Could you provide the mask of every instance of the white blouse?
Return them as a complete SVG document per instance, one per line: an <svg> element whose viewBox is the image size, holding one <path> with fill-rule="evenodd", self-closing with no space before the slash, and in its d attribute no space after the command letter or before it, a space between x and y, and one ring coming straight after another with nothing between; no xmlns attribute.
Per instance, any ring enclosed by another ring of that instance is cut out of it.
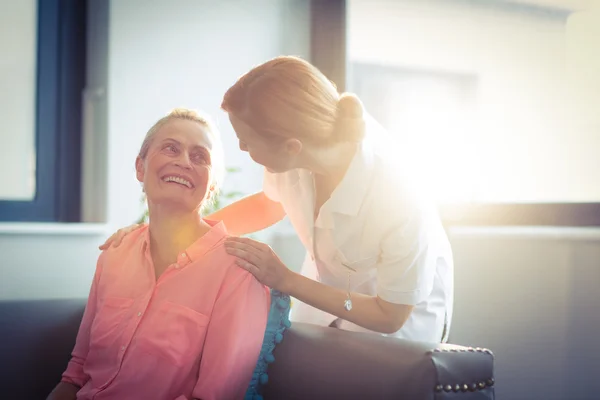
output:
<svg viewBox="0 0 600 400"><path fill-rule="evenodd" d="M361 144L344 178L321 208L318 217L314 220L315 194L313 176L309 171L298 169L276 174L265 171L263 192L271 199L281 203L307 252L307 257L301 273L325 284L345 290L349 285L351 291L379 297L389 302L414 306L413 312L402 328L391 336L422 341L435 342L446 341L449 330L453 307L453 264L451 248L436 209L432 203L421 198L410 182L410 170L394 159L399 157L366 139ZM336 317L295 300L291 319L328 326ZM339 320L337 325L344 330L367 331L347 321Z"/></svg>

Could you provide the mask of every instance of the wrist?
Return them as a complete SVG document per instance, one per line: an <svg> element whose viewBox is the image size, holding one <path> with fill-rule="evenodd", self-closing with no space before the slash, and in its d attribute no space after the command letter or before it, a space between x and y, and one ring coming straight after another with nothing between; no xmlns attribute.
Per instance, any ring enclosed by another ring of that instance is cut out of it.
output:
<svg viewBox="0 0 600 400"><path fill-rule="evenodd" d="M290 295L292 295L292 292L296 285L297 280L300 275L295 272L288 269L287 272L281 282L280 287L280 288L276 289L283 293Z"/></svg>

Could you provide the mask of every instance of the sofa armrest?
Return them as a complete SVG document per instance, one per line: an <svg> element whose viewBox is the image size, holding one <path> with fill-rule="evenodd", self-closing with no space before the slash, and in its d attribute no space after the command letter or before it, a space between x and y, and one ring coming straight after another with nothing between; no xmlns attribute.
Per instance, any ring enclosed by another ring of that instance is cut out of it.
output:
<svg viewBox="0 0 600 400"><path fill-rule="evenodd" d="M459 398L478 399L495 399L494 382L494 360L493 353L488 349L468 347L446 344L439 344L426 353L431 360L436 374L437 382L434 389L435 393L434 400L442 400ZM464 396L467 392L470 396Z"/></svg>
<svg viewBox="0 0 600 400"><path fill-rule="evenodd" d="M458 397L472 399L494 399L493 376L493 355L489 351L458 346L417 342L365 333L350 332L332 328L294 322L274 352L275 361L269 368L269 380L263 394L265 399L330 399L334 398L355 399L429 399L433 400L450 399Z"/></svg>

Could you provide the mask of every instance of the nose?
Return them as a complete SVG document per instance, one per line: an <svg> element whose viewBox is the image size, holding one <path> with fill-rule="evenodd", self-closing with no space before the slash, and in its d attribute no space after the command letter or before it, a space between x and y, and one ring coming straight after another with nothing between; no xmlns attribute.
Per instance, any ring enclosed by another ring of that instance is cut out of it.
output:
<svg viewBox="0 0 600 400"><path fill-rule="evenodd" d="M248 150L246 143L242 141L239 141L239 147L241 151L243 151L247 152Z"/></svg>
<svg viewBox="0 0 600 400"><path fill-rule="evenodd" d="M189 153L186 151L182 151L176 159L175 161L175 165L185 169L192 169L192 164Z"/></svg>

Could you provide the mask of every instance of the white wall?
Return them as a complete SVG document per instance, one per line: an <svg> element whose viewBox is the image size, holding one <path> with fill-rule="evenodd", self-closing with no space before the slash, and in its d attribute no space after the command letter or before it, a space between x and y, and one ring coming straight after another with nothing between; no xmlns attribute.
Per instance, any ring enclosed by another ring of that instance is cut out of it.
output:
<svg viewBox="0 0 600 400"><path fill-rule="evenodd" d="M495 354L498 399L520 400L533 398L563 400L597 399L596 382L600 372L600 346L596 345L600 333L600 293L597 289L600 278L600 230L542 228L505 230L497 228L486 231L479 229L458 229L453 231L451 238L455 259L455 312L450 340L456 343L491 348Z"/></svg>
<svg viewBox="0 0 600 400"><path fill-rule="evenodd" d="M0 301L69 298L86 298L88 294L99 253L98 246L108 233L105 225L94 225L20 224L0 224Z"/></svg>
<svg viewBox="0 0 600 400"><path fill-rule="evenodd" d="M218 2L207 0L91 0L90 4L88 86L84 99L84 210L86 221L98 224L54 225L24 224L0 224L0 273L0 300L86 297L99 252L97 246L116 228L130 224L139 217L141 191L134 175L134 161L145 132L159 118L172 108L182 106L201 109L213 115L220 125L226 153L226 165L243 167L243 175L225 182L225 191L232 188L249 192L260 190L262 179L261 169L252 163L247 155L239 151L234 135L224 114L219 108L223 93L242 74L254 65L281 54L309 55L309 2L304 0L255 0L249 1L223 0ZM270 231L261 237L268 240Z"/></svg>

